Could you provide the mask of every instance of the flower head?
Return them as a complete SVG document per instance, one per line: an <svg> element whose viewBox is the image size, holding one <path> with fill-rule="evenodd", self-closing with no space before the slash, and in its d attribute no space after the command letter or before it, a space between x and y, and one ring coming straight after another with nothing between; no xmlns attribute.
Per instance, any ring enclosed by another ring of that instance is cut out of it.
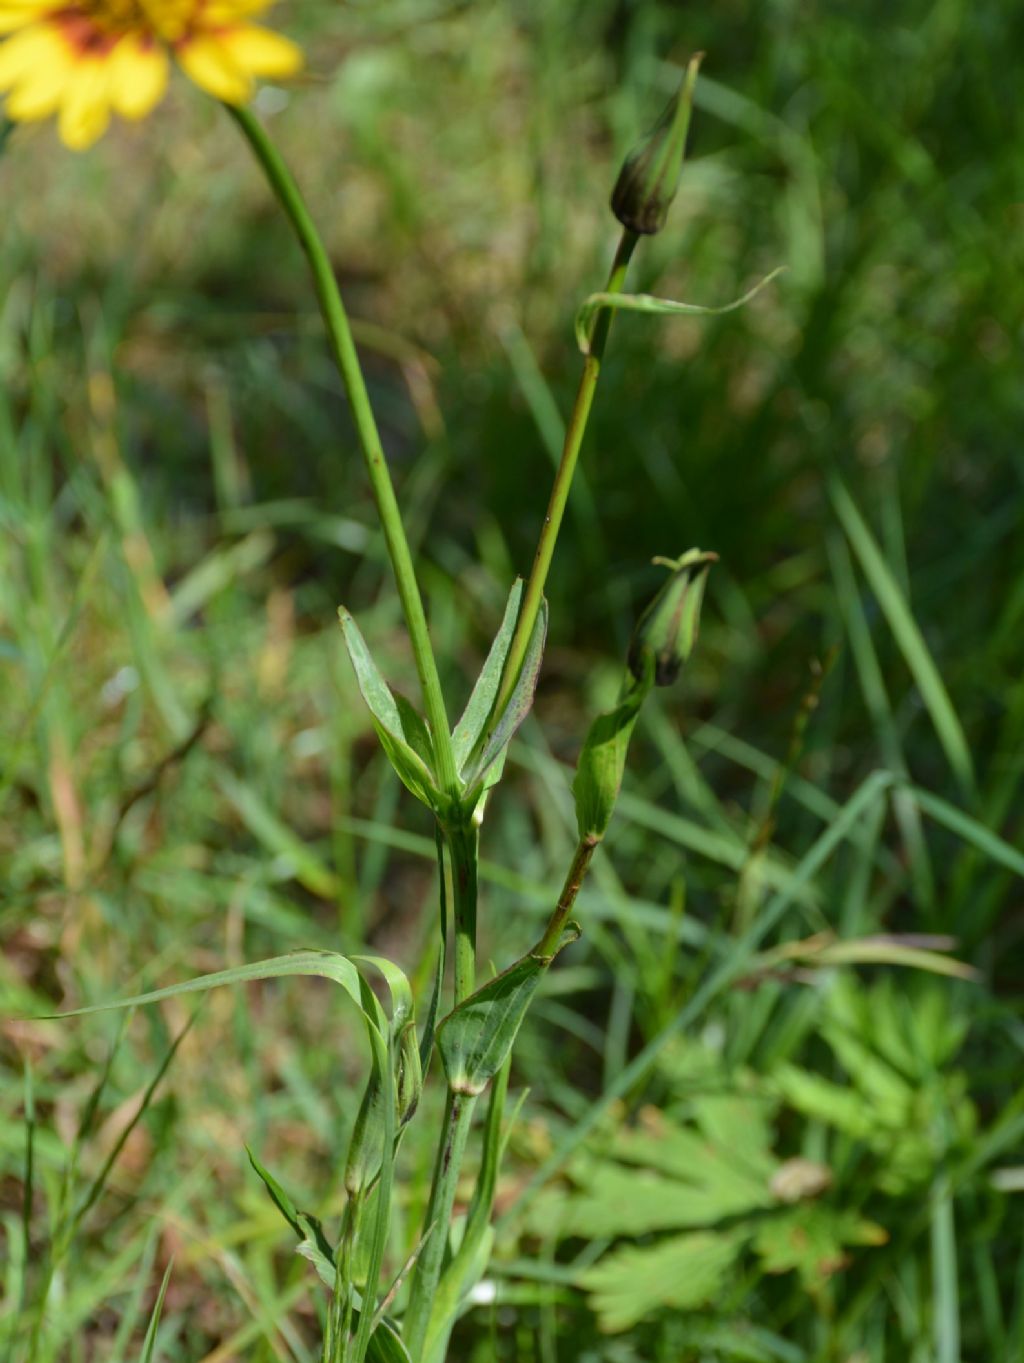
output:
<svg viewBox="0 0 1024 1363"><path fill-rule="evenodd" d="M285 38L247 20L268 8L272 0L65 0L0 0L0 95L9 118L26 121L57 115L62 139L71 148L86 148L106 130L112 112L131 120L146 116L164 95L171 58L199 86L222 101L238 104L250 97L254 77L280 78L295 73L303 63L299 49Z"/></svg>

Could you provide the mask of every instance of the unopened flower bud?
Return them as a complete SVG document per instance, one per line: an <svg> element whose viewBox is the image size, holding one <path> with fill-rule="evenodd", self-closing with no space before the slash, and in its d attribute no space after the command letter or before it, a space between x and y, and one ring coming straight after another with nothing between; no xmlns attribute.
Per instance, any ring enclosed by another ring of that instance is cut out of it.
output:
<svg viewBox="0 0 1024 1363"><path fill-rule="evenodd" d="M698 637L700 611L710 564L717 561L717 554L692 549L676 560L658 558L653 561L671 569L671 575L640 618L632 636L628 657L629 668L638 680L644 676L649 659L653 661L655 685L663 686L671 685L691 653Z"/></svg>
<svg viewBox="0 0 1024 1363"><path fill-rule="evenodd" d="M648 136L628 155L619 174L611 199L612 210L624 227L638 234L654 234L664 226L670 206L676 194L684 155L697 73L703 54L698 54L691 59L678 93Z"/></svg>

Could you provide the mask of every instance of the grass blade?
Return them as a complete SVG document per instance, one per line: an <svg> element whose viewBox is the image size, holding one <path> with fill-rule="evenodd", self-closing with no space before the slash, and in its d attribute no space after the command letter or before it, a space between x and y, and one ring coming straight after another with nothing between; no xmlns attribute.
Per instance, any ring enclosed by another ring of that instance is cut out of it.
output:
<svg viewBox="0 0 1024 1363"><path fill-rule="evenodd" d="M910 608L871 531L849 493L837 476L829 481L829 493L838 518L915 681L954 774L965 791L973 792L975 783L973 762L963 729L938 670Z"/></svg>
<svg viewBox="0 0 1024 1363"><path fill-rule="evenodd" d="M912 787L910 791L921 810L950 831L958 835L992 860L1018 876L1024 877L1024 855L1019 851L971 816L942 798L920 788Z"/></svg>
<svg viewBox="0 0 1024 1363"><path fill-rule="evenodd" d="M363 988L360 973L350 959L336 952L307 950L213 973L120 1000L91 1005L62 1013L49 1015L50 1019L82 1016L103 1011L139 1006L190 993L203 992L221 986L294 976L326 978L340 985L363 1013L374 1050L382 1056L387 1025L383 1011L370 989Z"/></svg>
<svg viewBox="0 0 1024 1363"><path fill-rule="evenodd" d="M960 1363L960 1316L956 1236L952 1192L944 1175L933 1190L931 1202L931 1230L934 1338L936 1363Z"/></svg>
<svg viewBox="0 0 1024 1363"><path fill-rule="evenodd" d="M168 1285L173 1267L173 1260L168 1263L147 1329L140 1358L140 1363L154 1363L158 1329Z"/></svg>
<svg viewBox="0 0 1024 1363"><path fill-rule="evenodd" d="M175 1038L146 1088L142 1100L130 1121L125 1124L98 1173L70 1219L67 1231L68 1237L74 1232L101 1194L112 1169L132 1133L150 1106L156 1090L171 1064L181 1044L190 1030L198 1014L194 1013Z"/></svg>
<svg viewBox="0 0 1024 1363"><path fill-rule="evenodd" d="M286 863L295 879L315 896L333 902L338 898L341 886L338 877L309 847L305 842L289 829L267 805L255 790L225 768L217 772L218 785L254 837L272 854Z"/></svg>
<svg viewBox="0 0 1024 1363"><path fill-rule="evenodd" d="M509 594L502 620L463 713L453 732L453 750L458 770L461 774L483 732L496 698L506 657L511 644L522 595L523 581L517 577Z"/></svg>

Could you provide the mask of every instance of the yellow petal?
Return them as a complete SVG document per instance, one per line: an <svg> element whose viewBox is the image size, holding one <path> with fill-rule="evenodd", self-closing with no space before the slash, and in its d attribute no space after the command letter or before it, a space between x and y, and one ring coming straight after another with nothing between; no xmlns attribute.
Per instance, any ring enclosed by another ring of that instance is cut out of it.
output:
<svg viewBox="0 0 1024 1363"><path fill-rule="evenodd" d="M274 0L209 0L202 12L202 23L207 28L231 25L251 14L261 13L270 7Z"/></svg>
<svg viewBox="0 0 1024 1363"><path fill-rule="evenodd" d="M11 33L37 20L38 14L27 10L11 10L0 6L0 35Z"/></svg>
<svg viewBox="0 0 1024 1363"><path fill-rule="evenodd" d="M60 137L70 149L79 150L87 148L104 132L109 122L109 88L110 66L109 58L86 57L73 64L64 87L59 120Z"/></svg>
<svg viewBox="0 0 1024 1363"><path fill-rule="evenodd" d="M67 45L55 29L47 25L40 24L20 30L0 45L0 91L7 90L25 78L29 78L43 71L67 52Z"/></svg>
<svg viewBox="0 0 1024 1363"><path fill-rule="evenodd" d="M40 19L48 8L53 8L49 0L0 0L0 35L12 32Z"/></svg>
<svg viewBox="0 0 1024 1363"><path fill-rule="evenodd" d="M65 43L59 39L53 46L51 59L41 62L17 84L7 98L5 108L7 115L18 121L30 121L48 117L55 113L60 104L73 63L72 53Z"/></svg>
<svg viewBox="0 0 1024 1363"><path fill-rule="evenodd" d="M228 103L244 103L251 93L251 82L245 71L237 65L219 40L215 36L203 34L179 43L174 50L177 61L190 79L213 96Z"/></svg>
<svg viewBox="0 0 1024 1363"><path fill-rule="evenodd" d="M216 36L232 59L240 68L255 76L278 78L295 74L303 66L303 56L301 51L294 43L278 34L259 26L247 25L223 31Z"/></svg>
<svg viewBox="0 0 1024 1363"><path fill-rule="evenodd" d="M166 89L168 77L168 61L164 49L150 39L139 35L129 35L119 42L111 55L109 78L109 99L115 110L125 118L134 120L145 117L161 99Z"/></svg>

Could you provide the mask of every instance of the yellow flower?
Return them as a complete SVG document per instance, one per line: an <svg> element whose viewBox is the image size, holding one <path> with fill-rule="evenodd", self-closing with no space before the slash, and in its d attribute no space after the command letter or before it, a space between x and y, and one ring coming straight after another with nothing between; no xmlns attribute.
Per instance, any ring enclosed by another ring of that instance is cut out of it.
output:
<svg viewBox="0 0 1024 1363"><path fill-rule="evenodd" d="M293 74L303 64L300 50L289 40L247 20L269 7L273 0L64 0L0 0L0 93L7 115L14 120L36 120L58 114L60 136L70 148L86 148L105 131L112 111L129 120L146 116L164 95L171 57L197 85L221 100L239 105L250 97L254 77L280 78Z"/></svg>

